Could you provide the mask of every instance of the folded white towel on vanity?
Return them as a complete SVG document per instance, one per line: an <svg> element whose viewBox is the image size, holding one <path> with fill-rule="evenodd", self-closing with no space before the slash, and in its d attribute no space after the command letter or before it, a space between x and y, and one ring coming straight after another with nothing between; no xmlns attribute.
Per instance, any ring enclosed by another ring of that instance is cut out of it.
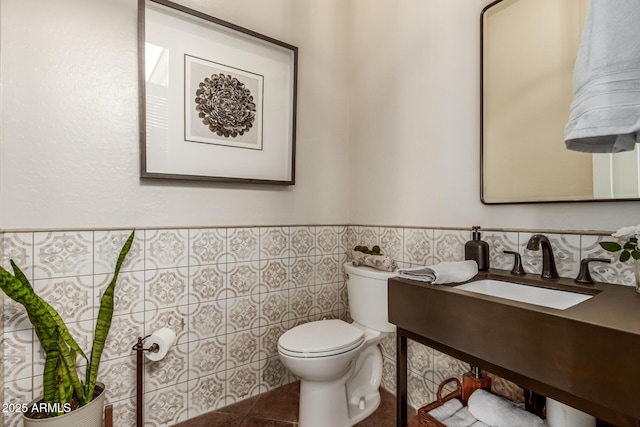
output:
<svg viewBox="0 0 640 427"><path fill-rule="evenodd" d="M453 399L446 402L441 406L430 411L427 413L438 421L442 421L454 415L458 410L462 409L463 405L458 399Z"/></svg>
<svg viewBox="0 0 640 427"><path fill-rule="evenodd" d="M469 427L477 421L474 417L469 411L468 407L466 407L461 409L452 416L442 421L443 424L448 427Z"/></svg>
<svg viewBox="0 0 640 427"><path fill-rule="evenodd" d="M542 419L537 416L517 407L514 403L509 400L494 395L482 389L478 389L472 393L468 401L468 407L470 412L476 419L494 427L541 427L543 423Z"/></svg>
<svg viewBox="0 0 640 427"><path fill-rule="evenodd" d="M476 262L471 260L466 261L448 262L442 262L436 265L413 268L403 269L398 270L398 276L402 278L439 284L464 282L474 277L478 272L478 266Z"/></svg>

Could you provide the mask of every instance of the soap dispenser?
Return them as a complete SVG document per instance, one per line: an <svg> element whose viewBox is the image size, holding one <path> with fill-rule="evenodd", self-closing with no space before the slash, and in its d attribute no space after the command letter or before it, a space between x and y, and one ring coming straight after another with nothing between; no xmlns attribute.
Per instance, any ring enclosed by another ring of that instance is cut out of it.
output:
<svg viewBox="0 0 640 427"><path fill-rule="evenodd" d="M478 270L483 271L489 269L489 244L481 239L480 231L480 226L473 226L472 239L465 244L465 260L474 260L478 265Z"/></svg>
<svg viewBox="0 0 640 427"><path fill-rule="evenodd" d="M474 391L480 389L491 391L491 378L487 377L483 377L479 368L472 365L470 371L464 374L462 378L462 395L461 397L463 404L467 404L469 398Z"/></svg>

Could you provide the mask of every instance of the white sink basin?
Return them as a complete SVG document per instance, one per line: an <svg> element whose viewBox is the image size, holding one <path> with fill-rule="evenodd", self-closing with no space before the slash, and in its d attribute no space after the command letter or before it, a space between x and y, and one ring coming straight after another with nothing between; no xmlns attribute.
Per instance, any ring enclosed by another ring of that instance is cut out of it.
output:
<svg viewBox="0 0 640 427"><path fill-rule="evenodd" d="M488 279L484 279L457 286L454 288L486 295L557 309L564 310L592 298L591 295L568 291L544 288L502 281Z"/></svg>

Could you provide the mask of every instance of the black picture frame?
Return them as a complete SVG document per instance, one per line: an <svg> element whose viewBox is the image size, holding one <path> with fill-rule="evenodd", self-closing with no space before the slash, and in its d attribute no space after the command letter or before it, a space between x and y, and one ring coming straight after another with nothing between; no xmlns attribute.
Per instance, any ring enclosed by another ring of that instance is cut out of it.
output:
<svg viewBox="0 0 640 427"><path fill-rule="evenodd" d="M139 121L140 127L141 178L283 185L295 185L298 51L297 47L167 0L138 0ZM217 114L230 103L234 104L222 112L232 112L237 115ZM202 95L195 96L199 81Z"/></svg>

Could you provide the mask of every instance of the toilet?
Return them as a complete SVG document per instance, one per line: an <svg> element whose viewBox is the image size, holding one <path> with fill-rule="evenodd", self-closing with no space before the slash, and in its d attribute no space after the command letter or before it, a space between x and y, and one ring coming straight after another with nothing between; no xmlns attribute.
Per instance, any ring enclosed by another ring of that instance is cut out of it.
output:
<svg viewBox="0 0 640 427"><path fill-rule="evenodd" d="M382 378L383 358L378 344L388 334L395 331L395 326L388 322L387 291L387 280L397 274L393 272L385 272L362 266L356 267L346 262L343 266L347 276L347 288L351 316L354 321L349 323L337 319L321 320L299 325L286 332L279 338L278 349L280 360L293 374L300 378L299 427L350 427L369 416L380 404L379 388Z"/></svg>

